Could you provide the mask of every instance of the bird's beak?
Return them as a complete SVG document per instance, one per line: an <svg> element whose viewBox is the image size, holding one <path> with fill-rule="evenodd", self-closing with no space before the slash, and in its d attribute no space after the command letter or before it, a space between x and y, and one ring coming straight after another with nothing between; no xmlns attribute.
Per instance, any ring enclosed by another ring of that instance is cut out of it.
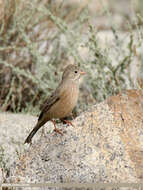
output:
<svg viewBox="0 0 143 190"><path fill-rule="evenodd" d="M87 73L83 71L80 72L81 75L85 75Z"/></svg>

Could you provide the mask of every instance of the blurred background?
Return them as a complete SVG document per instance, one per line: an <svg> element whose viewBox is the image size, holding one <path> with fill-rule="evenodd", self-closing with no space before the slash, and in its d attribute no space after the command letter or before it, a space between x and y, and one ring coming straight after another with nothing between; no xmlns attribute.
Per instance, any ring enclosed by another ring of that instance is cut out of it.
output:
<svg viewBox="0 0 143 190"><path fill-rule="evenodd" d="M30 113L34 115L38 113L41 106L46 99L57 86L61 77L62 72L66 65L70 63L75 63L80 65L87 73L81 88L79 102L75 110L77 115L89 106L101 101L126 89L142 88L143 54L143 0L96 0L35 0L0 0L0 99L1 111L5 111Z"/></svg>

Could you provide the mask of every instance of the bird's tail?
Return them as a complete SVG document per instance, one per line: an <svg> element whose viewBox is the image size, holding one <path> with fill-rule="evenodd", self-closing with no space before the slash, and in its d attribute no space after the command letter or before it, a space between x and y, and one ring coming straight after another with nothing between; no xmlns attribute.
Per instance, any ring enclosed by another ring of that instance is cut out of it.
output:
<svg viewBox="0 0 143 190"><path fill-rule="evenodd" d="M41 122L38 122L31 132L30 133L26 139L24 143L25 144L26 143L30 143L33 137L36 133L42 126Z"/></svg>

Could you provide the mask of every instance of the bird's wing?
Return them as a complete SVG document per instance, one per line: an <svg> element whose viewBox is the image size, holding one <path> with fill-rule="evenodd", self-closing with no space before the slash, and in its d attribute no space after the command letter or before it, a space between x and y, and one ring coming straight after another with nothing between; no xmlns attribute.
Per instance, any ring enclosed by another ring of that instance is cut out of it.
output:
<svg viewBox="0 0 143 190"><path fill-rule="evenodd" d="M43 107L38 119L39 120L42 118L43 114L47 112L52 106L54 104L58 101L60 100L60 92L58 87L56 90L56 91L53 92L51 96L49 96L49 97L46 101L46 102Z"/></svg>
<svg viewBox="0 0 143 190"><path fill-rule="evenodd" d="M57 102L61 99L61 97L65 99L68 95L66 88L64 88L62 82L57 89L53 92L51 96L49 96L49 97L46 101L46 103L45 103L41 112L39 116L38 121L42 118L44 113L45 113Z"/></svg>

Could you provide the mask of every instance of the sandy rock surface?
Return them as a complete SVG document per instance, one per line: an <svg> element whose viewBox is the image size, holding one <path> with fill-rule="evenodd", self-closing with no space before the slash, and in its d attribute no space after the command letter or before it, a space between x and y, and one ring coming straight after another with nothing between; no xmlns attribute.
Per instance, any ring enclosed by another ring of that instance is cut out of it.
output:
<svg viewBox="0 0 143 190"><path fill-rule="evenodd" d="M7 179L7 181L24 183L29 182L40 183L44 182L48 183L57 182L116 182L120 182L124 183L129 182L141 182L143 178L143 159L142 161L143 153L143 91L131 90L109 98L105 101L92 107L87 111L83 113L73 121L74 127L63 125L61 124L57 127L64 130L64 135L63 136L52 133L46 134L46 136L41 136L41 132L39 131L34 138L31 146L27 145L23 145L23 141L28 134L32 127L36 123L36 118L27 115L11 114L0 114L0 124L3 128L1 135L0 142L5 150L5 155L10 155L10 175ZM22 152L19 156L15 156L18 144L19 142ZM50 121L47 126L51 126Z"/></svg>
<svg viewBox="0 0 143 190"><path fill-rule="evenodd" d="M37 120L37 118L33 116L22 114L1 113L0 114L0 150L1 156L3 153L4 157L2 159L5 164L6 164L6 168L9 168L11 164L15 162L26 148L28 147L24 146L24 141L26 137L30 131L34 126ZM46 131L51 131L52 127L53 127L51 123L49 121L49 123L45 125L49 127L44 127L48 130ZM42 138L41 137L41 130L35 137L34 139Z"/></svg>

